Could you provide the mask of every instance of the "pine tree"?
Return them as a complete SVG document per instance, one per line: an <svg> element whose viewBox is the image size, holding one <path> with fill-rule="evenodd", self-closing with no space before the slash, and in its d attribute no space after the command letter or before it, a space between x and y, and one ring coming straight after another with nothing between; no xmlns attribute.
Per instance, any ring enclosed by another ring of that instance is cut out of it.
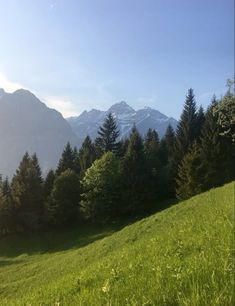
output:
<svg viewBox="0 0 235 306"><path fill-rule="evenodd" d="M144 149L146 161L146 180L145 182L147 195L146 193L146 201L150 204L154 202L160 195L160 182L162 174L162 166L159 159L159 138L157 132L153 129L149 129L147 132L145 139L144 145Z"/></svg>
<svg viewBox="0 0 235 306"><path fill-rule="evenodd" d="M48 172L44 182L43 189L44 199L46 199L50 194L53 188L54 183L55 179L55 174L53 169L50 169Z"/></svg>
<svg viewBox="0 0 235 306"><path fill-rule="evenodd" d="M176 162L179 163L187 152L190 146L193 142L196 137L197 133L197 119L196 104L193 92L193 89L190 88L186 97L184 108L177 126L176 133L176 144L175 146Z"/></svg>
<svg viewBox="0 0 235 306"><path fill-rule="evenodd" d="M146 204L145 199L146 201L147 196L146 191L146 161L144 151L144 147L142 139L139 133L135 127L133 127L130 137L129 145L128 146L127 151L123 159L122 165L123 185L123 205L126 205L123 208L123 212L128 213L132 213L143 210Z"/></svg>
<svg viewBox="0 0 235 306"><path fill-rule="evenodd" d="M156 158L159 162L158 156L159 144L159 137L157 132L153 129L149 128L145 137L144 146L145 155L149 161L152 160L156 160Z"/></svg>
<svg viewBox="0 0 235 306"><path fill-rule="evenodd" d="M168 159L172 157L173 157L174 153L175 141L175 134L174 130L170 124L169 124L166 130L166 132L164 138L164 139L166 143L166 147Z"/></svg>
<svg viewBox="0 0 235 306"><path fill-rule="evenodd" d="M43 209L43 199L42 180L40 167L39 167L36 155L31 158L27 152L23 157L18 169L13 177L11 186L11 190L13 202L15 206L17 213L19 225L24 228L37 228L40 224L41 220L41 216Z"/></svg>
<svg viewBox="0 0 235 306"><path fill-rule="evenodd" d="M204 174L202 178L205 191L212 187L215 187L228 182L233 179L234 175L234 164L233 157L232 138L228 139L221 134L220 126L218 123L218 119L219 113L215 110L221 102L212 103L208 110L206 114L206 120L202 130L202 135L200 140L201 144L203 164L205 169Z"/></svg>
<svg viewBox="0 0 235 306"><path fill-rule="evenodd" d="M159 161L158 157L159 143L159 139L158 135L156 131L149 128L146 135L144 143L144 149L145 155L147 159L150 163L154 164L157 159Z"/></svg>
<svg viewBox="0 0 235 306"><path fill-rule="evenodd" d="M178 171L175 164L173 159L173 171L177 172L176 181L176 196L180 199L186 199L200 192L203 190L202 177L204 174L203 167L201 150L199 145L200 141L200 137L202 133L203 127L205 123L205 113L201 105L199 109L196 113L194 132L195 132L194 136L195 142L188 145L188 149L183 156L183 158L179 164Z"/></svg>
<svg viewBox="0 0 235 306"><path fill-rule="evenodd" d="M171 159L172 159L174 155L175 145L175 134L174 130L170 124L169 124L168 128L167 126L166 132L164 136L161 140L159 144L159 153L158 151L159 158L162 164L166 166L170 158Z"/></svg>
<svg viewBox="0 0 235 306"><path fill-rule="evenodd" d="M158 154L159 160L163 166L166 166L168 162L168 154L166 142L165 137L163 137L160 141L159 145Z"/></svg>
<svg viewBox="0 0 235 306"><path fill-rule="evenodd" d="M81 171L80 165L79 158L79 156L78 151L76 145L73 150L73 167L72 171L73 169L79 176Z"/></svg>
<svg viewBox="0 0 235 306"><path fill-rule="evenodd" d="M149 128L146 135L144 143L144 147L145 155L147 156L148 160L152 159L158 159L159 142L159 138L157 132L153 129Z"/></svg>
<svg viewBox="0 0 235 306"><path fill-rule="evenodd" d="M37 197L37 201L35 203L35 212L40 216L42 215L43 211L43 204L42 206L43 200L43 181L42 174L38 159L36 153L34 153L31 157L31 165L32 171L31 184L33 188L34 196Z"/></svg>
<svg viewBox="0 0 235 306"><path fill-rule="evenodd" d="M31 159L28 153L29 152L26 152L22 159L18 168L16 171L15 175L13 177L11 185L13 200L18 213L23 214L23 212L29 210L29 207L32 205L31 200L31 196L33 196L31 192L32 191L28 192L30 188L29 187L29 186L31 182Z"/></svg>
<svg viewBox="0 0 235 306"><path fill-rule="evenodd" d="M183 159L183 160L179 167L177 182L177 195L179 199L184 199L211 188L221 185L234 179L234 161L232 153L232 138L223 137L220 132L220 126L218 123L218 114L217 109L221 102L215 101L213 100L207 111L204 124L201 132L201 136L198 142L193 145Z"/></svg>
<svg viewBox="0 0 235 306"><path fill-rule="evenodd" d="M88 135L84 140L82 145L79 151L78 156L79 163L80 167L80 177L82 178L84 175L86 171L92 164L95 161L96 157L94 144L93 144L91 139Z"/></svg>
<svg viewBox="0 0 235 306"><path fill-rule="evenodd" d="M100 157L103 153L110 152L116 153L118 149L118 144L117 140L119 135L119 131L118 131L116 122L112 114L113 113L109 113L106 118L103 125L99 128L98 135L98 136L95 141L95 144L97 149L97 153Z"/></svg>
<svg viewBox="0 0 235 306"><path fill-rule="evenodd" d="M159 144L159 138L158 134L155 129L153 129L149 128L145 137L145 141L144 146L145 144L145 149L147 149L149 145L150 146L151 146L153 142L154 144L154 145L158 146Z"/></svg>
<svg viewBox="0 0 235 306"><path fill-rule="evenodd" d="M68 169L75 170L76 172L75 157L76 159L75 153L69 142L68 142L65 148L62 153L62 155L60 159L56 170L56 174L57 176L61 174L63 172Z"/></svg>
<svg viewBox="0 0 235 306"><path fill-rule="evenodd" d="M9 198L11 194L11 190L8 178L4 178L6 179L2 181L2 191L4 196L9 196Z"/></svg>
<svg viewBox="0 0 235 306"><path fill-rule="evenodd" d="M15 213L13 204L11 196L11 192L10 185L7 177L4 181L0 179L0 234L5 234L14 231L14 224L15 222L14 217L15 217L14 213Z"/></svg>
<svg viewBox="0 0 235 306"><path fill-rule="evenodd" d="M162 171L160 183L161 181L161 184L160 189L162 198L167 198L165 199L174 198L175 196L175 180L177 172L177 164L175 158L175 134L174 130L171 125L169 125L166 130L166 132L163 138L161 139L159 147L159 154L158 152L160 162L163 166Z"/></svg>
<svg viewBox="0 0 235 306"><path fill-rule="evenodd" d="M209 108L206 114L206 119L205 124L202 130L202 136L200 140L201 142L202 155L202 159L205 169L204 174L201 179L202 179L203 185L206 190L212 187L218 186L220 184L220 180L222 173L225 169L221 168L222 164L221 165L222 159L223 149L221 141L222 140L219 134L219 127L214 116L213 117L213 113L214 103Z"/></svg>
<svg viewBox="0 0 235 306"><path fill-rule="evenodd" d="M120 159L124 157L127 151L127 150L129 143L129 138L125 138L127 139L121 139L118 144L118 147L117 154L116 154Z"/></svg>
<svg viewBox="0 0 235 306"><path fill-rule="evenodd" d="M197 110L196 125L196 131L195 135L197 135L194 137L198 139L201 134L202 128L204 124L205 120L205 116L203 107L201 106L200 105L198 112Z"/></svg>
<svg viewBox="0 0 235 306"><path fill-rule="evenodd" d="M217 101L214 98L206 113L204 124L201 130L201 136L188 151L184 156L178 168L178 172L176 180L176 194L178 198L185 199L197 193L207 190L211 187L219 185L219 174L221 165L220 154L222 148L221 145L221 140L219 136L218 126L216 123L216 119L213 115L213 108L217 105Z"/></svg>
<svg viewBox="0 0 235 306"><path fill-rule="evenodd" d="M32 167L33 167L36 173L36 175L41 185L43 182L42 174L38 159L36 153L34 153L31 158Z"/></svg>
<svg viewBox="0 0 235 306"><path fill-rule="evenodd" d="M202 177L204 174L205 170L203 166L201 151L199 144L195 142L190 148L188 152L184 157L181 164L180 164L178 173L177 182L176 194L178 199L187 199L194 195L199 193L203 191L204 187L203 186L203 182Z"/></svg>

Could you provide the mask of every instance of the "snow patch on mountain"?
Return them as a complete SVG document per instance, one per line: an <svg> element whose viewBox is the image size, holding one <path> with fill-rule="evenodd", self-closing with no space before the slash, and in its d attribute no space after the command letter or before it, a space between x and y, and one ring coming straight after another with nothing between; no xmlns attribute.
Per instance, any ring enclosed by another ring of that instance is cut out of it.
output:
<svg viewBox="0 0 235 306"><path fill-rule="evenodd" d="M146 106L142 109L137 110L137 111L130 106L124 101L122 101L113 105L106 111L102 111L95 109L88 111L84 111L80 116L67 118L67 120L72 128L74 132L78 137L81 143L88 134L93 140L97 135L98 129L103 123L108 113L112 113L117 122L117 125L120 132L120 138L127 138L134 124L143 136L144 136L149 128L155 129L158 133L161 138L163 136L169 124L175 129L177 124L176 120L168 117L157 110L153 109L150 107Z"/></svg>

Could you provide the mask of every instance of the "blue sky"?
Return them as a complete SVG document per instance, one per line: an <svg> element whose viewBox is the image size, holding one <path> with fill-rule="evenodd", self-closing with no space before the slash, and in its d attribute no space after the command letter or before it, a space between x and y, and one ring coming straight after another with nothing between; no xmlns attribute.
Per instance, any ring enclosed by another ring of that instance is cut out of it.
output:
<svg viewBox="0 0 235 306"><path fill-rule="evenodd" d="M197 102L206 108L214 92L218 97L225 92L226 79L232 77L234 73L234 13L233 0L56 0L52 1L44 0L37 1L27 0L0 0L0 86L9 91L22 87L29 89L50 106L62 112L64 116L75 115L86 109L96 108L106 109L114 103L124 100L136 109L148 106L155 108L169 116L179 118L188 88L193 87Z"/></svg>

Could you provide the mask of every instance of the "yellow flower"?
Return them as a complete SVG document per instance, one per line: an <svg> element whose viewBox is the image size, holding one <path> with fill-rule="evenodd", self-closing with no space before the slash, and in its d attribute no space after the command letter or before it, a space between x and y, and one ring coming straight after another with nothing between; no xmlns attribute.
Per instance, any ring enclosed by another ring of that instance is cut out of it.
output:
<svg viewBox="0 0 235 306"><path fill-rule="evenodd" d="M102 290L104 293L108 293L110 289L110 287L109 280L107 280L102 288Z"/></svg>

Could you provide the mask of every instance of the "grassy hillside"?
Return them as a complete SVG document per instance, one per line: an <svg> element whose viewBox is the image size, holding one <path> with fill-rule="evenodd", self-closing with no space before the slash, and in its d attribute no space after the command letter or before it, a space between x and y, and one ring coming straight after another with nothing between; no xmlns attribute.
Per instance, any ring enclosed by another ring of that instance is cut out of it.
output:
<svg viewBox="0 0 235 306"><path fill-rule="evenodd" d="M52 232L41 237L34 236L20 237L8 237L0 239L0 305L86 305L90 306L107 305L191 305L233 305L233 263L232 256L234 220L234 183L215 189L195 197L126 227L118 232L92 230L86 231Z"/></svg>

